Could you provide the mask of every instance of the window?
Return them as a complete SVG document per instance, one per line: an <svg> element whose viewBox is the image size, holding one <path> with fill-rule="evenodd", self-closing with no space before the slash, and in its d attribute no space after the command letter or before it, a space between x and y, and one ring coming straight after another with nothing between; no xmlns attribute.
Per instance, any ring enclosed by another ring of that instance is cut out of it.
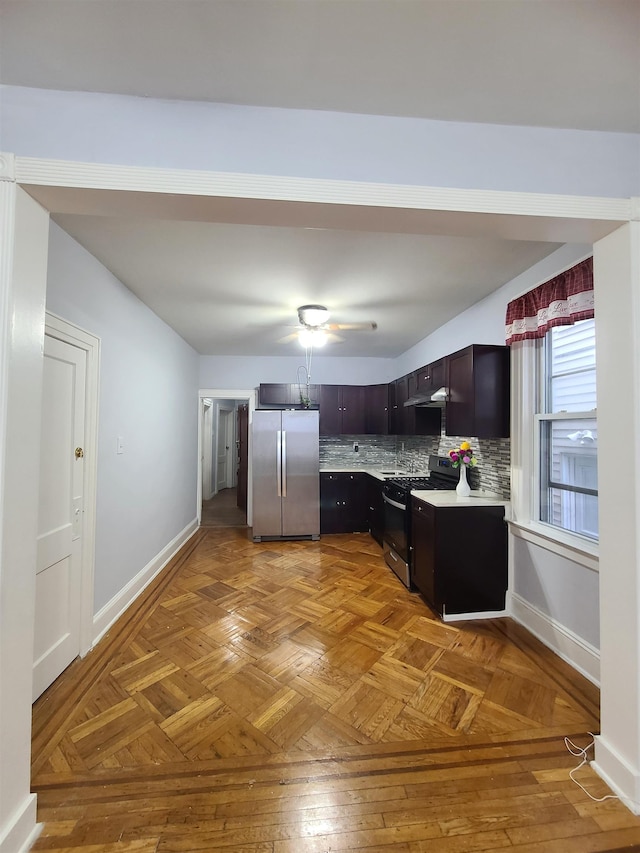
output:
<svg viewBox="0 0 640 853"><path fill-rule="evenodd" d="M593 319L578 321L574 325L554 327L547 332L540 349L541 407L536 419L539 454L539 520L558 528L594 540L598 540L597 439L595 357L595 325Z"/></svg>

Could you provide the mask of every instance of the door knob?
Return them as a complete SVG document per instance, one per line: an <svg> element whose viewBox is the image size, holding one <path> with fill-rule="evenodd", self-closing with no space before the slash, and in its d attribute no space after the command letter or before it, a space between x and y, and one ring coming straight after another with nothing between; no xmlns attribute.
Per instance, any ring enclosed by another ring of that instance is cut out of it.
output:
<svg viewBox="0 0 640 853"><path fill-rule="evenodd" d="M79 447L78 446L75 450L75 458L78 459L83 458L84 454L83 448Z"/></svg>

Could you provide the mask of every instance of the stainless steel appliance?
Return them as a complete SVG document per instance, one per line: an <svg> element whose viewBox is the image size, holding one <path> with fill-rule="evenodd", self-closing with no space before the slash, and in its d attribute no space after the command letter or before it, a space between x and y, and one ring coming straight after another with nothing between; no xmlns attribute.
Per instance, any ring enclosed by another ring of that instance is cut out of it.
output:
<svg viewBox="0 0 640 853"><path fill-rule="evenodd" d="M387 479L383 486L384 520L383 548L385 561L399 578L407 587L411 588L411 525L410 494L412 490L454 490L458 481L458 471L452 468L449 457L430 455L429 460L429 477L406 476Z"/></svg>
<svg viewBox="0 0 640 853"><path fill-rule="evenodd" d="M317 411L288 411L258 410L254 412L252 428L253 524L253 538L257 543L263 539L311 538L318 539L320 534L319 483L319 416Z"/></svg>

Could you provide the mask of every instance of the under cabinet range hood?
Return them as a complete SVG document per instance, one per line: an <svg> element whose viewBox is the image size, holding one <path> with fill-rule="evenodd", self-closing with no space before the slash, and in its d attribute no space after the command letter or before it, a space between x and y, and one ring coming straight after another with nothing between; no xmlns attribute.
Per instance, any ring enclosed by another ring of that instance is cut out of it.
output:
<svg viewBox="0 0 640 853"><path fill-rule="evenodd" d="M405 407L415 406L428 407L443 407L446 402L448 394L446 387L444 386L430 394L417 394L413 395L404 402Z"/></svg>

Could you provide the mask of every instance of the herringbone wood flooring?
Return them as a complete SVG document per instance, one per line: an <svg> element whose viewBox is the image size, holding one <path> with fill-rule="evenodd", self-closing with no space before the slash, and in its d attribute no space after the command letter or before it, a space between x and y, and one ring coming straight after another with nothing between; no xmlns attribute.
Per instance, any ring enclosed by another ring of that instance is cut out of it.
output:
<svg viewBox="0 0 640 853"><path fill-rule="evenodd" d="M203 529L85 660L75 662L34 706L33 780L45 829L34 849L83 853L227 850L278 853L289 851L364 850L398 853L514 849L522 852L640 849L640 821L615 799L594 804L567 776L576 762L563 745L564 734L585 746L598 728L598 691L509 619L445 625L385 567L378 545L367 535L323 537L320 542L253 543L245 530ZM597 797L608 791L587 767L580 775Z"/></svg>

